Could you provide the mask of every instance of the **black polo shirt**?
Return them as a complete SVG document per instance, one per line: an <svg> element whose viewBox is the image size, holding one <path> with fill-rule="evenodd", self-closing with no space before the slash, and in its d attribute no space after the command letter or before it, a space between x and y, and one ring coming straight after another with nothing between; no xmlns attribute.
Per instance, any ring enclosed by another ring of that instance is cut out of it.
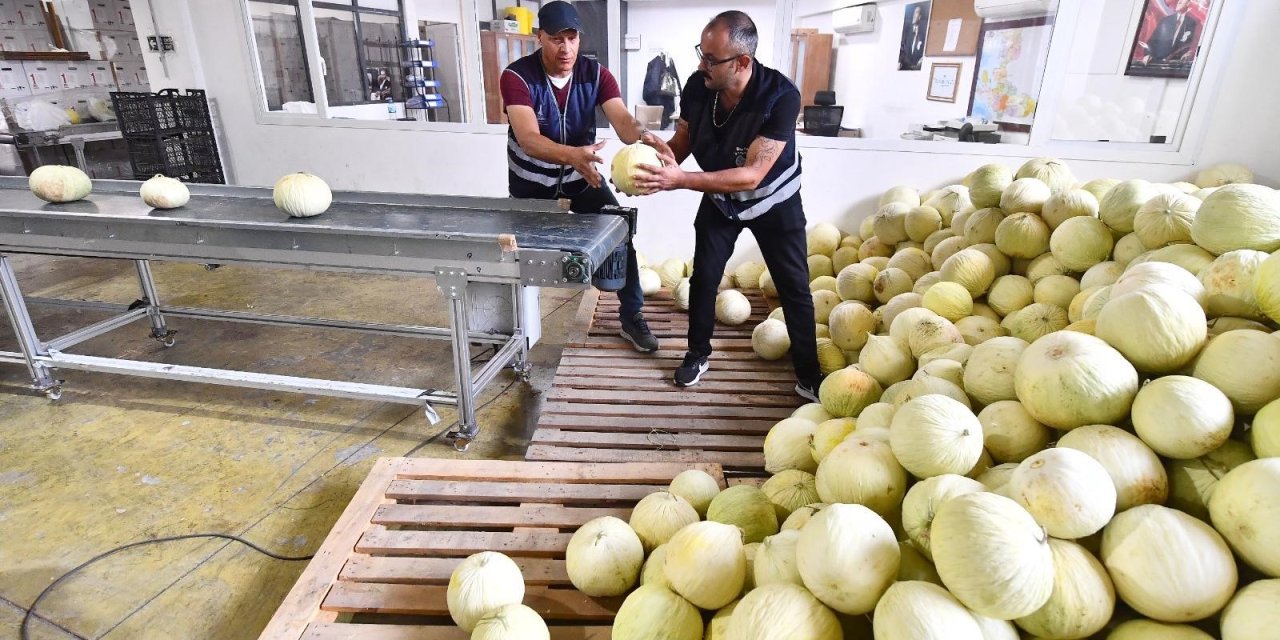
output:
<svg viewBox="0 0 1280 640"><path fill-rule="evenodd" d="M782 74L753 60L753 71L741 101L730 111L717 104L716 93L705 86L706 73L696 71L686 83L681 96L681 118L688 123L692 154L702 169L709 172L744 166L749 146L759 136L785 143L785 147L770 171L753 190L728 194L706 194L721 212L733 219L749 220L780 206L799 206L800 160L796 150L795 129L801 106L800 94L794 84Z"/></svg>

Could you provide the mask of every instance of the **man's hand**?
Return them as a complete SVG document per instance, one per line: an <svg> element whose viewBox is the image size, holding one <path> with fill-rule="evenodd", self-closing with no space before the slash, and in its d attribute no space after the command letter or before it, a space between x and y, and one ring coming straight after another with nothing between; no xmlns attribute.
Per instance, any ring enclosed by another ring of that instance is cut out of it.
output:
<svg viewBox="0 0 1280 640"><path fill-rule="evenodd" d="M649 146L656 150L660 156L674 156L670 147L660 138L650 131L646 131L641 135L640 142Z"/></svg>
<svg viewBox="0 0 1280 640"><path fill-rule="evenodd" d="M659 153L659 157L663 164L660 168L646 164L638 164L639 174L632 180L636 187L641 191L639 195L647 195L661 191L673 190L682 188L685 173L675 161L669 149Z"/></svg>
<svg viewBox="0 0 1280 640"><path fill-rule="evenodd" d="M600 187L602 183L602 178L595 165L603 163L602 158L596 153L606 144L605 140L591 145L575 148L571 164L586 180L591 187L596 188Z"/></svg>

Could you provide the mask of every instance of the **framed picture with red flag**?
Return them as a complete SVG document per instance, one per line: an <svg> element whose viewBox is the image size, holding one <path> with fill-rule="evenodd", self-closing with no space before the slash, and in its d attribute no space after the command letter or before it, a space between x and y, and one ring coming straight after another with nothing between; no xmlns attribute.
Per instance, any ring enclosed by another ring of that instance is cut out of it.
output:
<svg viewBox="0 0 1280 640"><path fill-rule="evenodd" d="M1174 78L1188 78L1198 53L1200 43L1213 0L1145 0L1141 17L1136 30L1125 73L1130 76L1144 76Z"/></svg>

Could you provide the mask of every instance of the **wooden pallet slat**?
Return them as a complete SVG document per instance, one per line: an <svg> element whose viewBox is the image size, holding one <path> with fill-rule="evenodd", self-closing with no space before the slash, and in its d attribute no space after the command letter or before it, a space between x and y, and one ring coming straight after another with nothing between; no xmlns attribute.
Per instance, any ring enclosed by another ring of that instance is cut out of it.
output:
<svg viewBox="0 0 1280 640"><path fill-rule="evenodd" d="M581 431L564 431L553 429L539 428L532 439L542 444L552 444L576 447L630 448L657 450L669 450L698 449L732 451L762 451L764 435L756 435L692 434L684 432L669 432L654 430L648 433L593 432Z"/></svg>
<svg viewBox="0 0 1280 640"><path fill-rule="evenodd" d="M424 616L449 616L446 600L446 586L339 582L330 591L323 604L326 610L342 613L369 613ZM560 620L608 622L612 620L623 598L593 598L573 589L555 589L540 587L527 587L523 603L539 612L547 622Z"/></svg>
<svg viewBox="0 0 1280 640"><path fill-rule="evenodd" d="M674 386L673 379L674 366L669 369L655 367L643 368L624 368L585 366L574 367L573 375L557 376L556 382L564 381L568 382L577 378L646 381L659 381L668 386ZM789 383L794 384L794 377L789 372L769 371L745 371L710 369L703 377L704 382L724 382L728 381Z"/></svg>
<svg viewBox="0 0 1280 640"><path fill-rule="evenodd" d="M795 409L790 407L734 406L710 406L652 405L640 407L623 402L561 402L549 401L544 405L543 416L551 414L584 415L607 419L620 416L633 416L657 419L662 418L685 419L703 417L772 419L776 422L791 415Z"/></svg>
<svg viewBox="0 0 1280 640"><path fill-rule="evenodd" d="M660 349L655 352L643 354L631 350L627 351L604 350L580 346L567 346L561 354L565 357L608 358L627 358L637 362L663 360L671 360L678 366L686 352L685 345L679 345L679 348ZM750 362L769 369L778 367L780 361L769 362L762 360L754 352L718 351L710 356L713 363L731 360Z"/></svg>
<svg viewBox="0 0 1280 640"><path fill-rule="evenodd" d="M309 626L302 640L469 640L472 636L456 627L439 625L392 625L337 623L318 623ZM610 626L579 626L557 625L552 629L552 637L556 640L611 640L612 632Z"/></svg>
<svg viewBox="0 0 1280 640"><path fill-rule="evenodd" d="M630 408L625 415L643 414L644 409L635 405L667 405L687 407L702 405L722 406L792 408L799 406L796 394L745 394L710 391L681 390L662 393L634 391L583 389L553 387L546 395L547 400L568 402L611 403Z"/></svg>
<svg viewBox="0 0 1280 640"><path fill-rule="evenodd" d="M671 391L706 394L710 393L721 394L731 393L736 395L751 394L779 395L794 396L794 382L770 381L750 381L705 379L695 386L687 389L680 389L667 379L643 379L631 378L617 379L599 376L568 376L562 375L555 378L554 383L566 388L589 390L602 390L628 392L667 392Z"/></svg>
<svg viewBox="0 0 1280 640"><path fill-rule="evenodd" d="M629 508L566 507L558 504L524 504L517 506L490 506L459 505L388 504L378 507L371 522L384 525L421 528L426 527L510 528L523 527L575 528L595 518L607 516L626 518L630 512Z"/></svg>
<svg viewBox="0 0 1280 640"><path fill-rule="evenodd" d="M459 557L385 557L357 554L348 561L338 579L354 582L367 582L393 584L447 584L454 570L465 558ZM513 559L520 568L526 585L549 585L566 586L570 584L564 560L556 559L519 557Z"/></svg>
<svg viewBox="0 0 1280 640"><path fill-rule="evenodd" d="M606 421L593 416L568 414L542 415L539 423L542 428L558 429L564 431L597 431L606 430L614 432L635 433L648 433L665 429L670 426L668 422L650 417L611 417ZM732 419L712 418L687 418L681 421L682 433L717 433L747 435L764 435L777 423L776 419L756 419L736 418Z"/></svg>
<svg viewBox="0 0 1280 640"><path fill-rule="evenodd" d="M530 444L525 459L543 461L587 461L596 462L603 461L621 463L632 461L686 463L705 463L713 460L728 469L750 472L760 472L764 464L764 452L748 452L689 450L646 450L603 448L580 448L538 444Z"/></svg>
<svg viewBox="0 0 1280 640"><path fill-rule="evenodd" d="M416 640L420 638L465 640L469 636L450 624L446 599L448 581L455 567L471 554L483 551L502 551L520 566L527 587L524 603L539 612L549 624L552 640L603 640L610 637L610 625L622 598L589 598L570 586L563 558L573 530L593 518L607 515L626 519L638 499L668 485L673 477L690 468L701 468L727 487L722 468L714 462L628 459L624 465L590 461L543 461L452 460L395 458L379 460L264 631L263 640L332 639Z"/></svg>
<svg viewBox="0 0 1280 640"><path fill-rule="evenodd" d="M459 502L547 502L559 504L597 504L636 501L661 487L649 485L624 485L520 482L496 482L476 481L472 482L407 479L392 481L386 493L388 498L399 500L444 499Z"/></svg>

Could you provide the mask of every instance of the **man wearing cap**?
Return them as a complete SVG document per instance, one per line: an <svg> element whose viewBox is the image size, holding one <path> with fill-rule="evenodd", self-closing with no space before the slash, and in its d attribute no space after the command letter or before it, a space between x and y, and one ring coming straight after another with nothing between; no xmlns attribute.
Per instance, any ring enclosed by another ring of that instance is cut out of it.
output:
<svg viewBox="0 0 1280 640"><path fill-rule="evenodd" d="M726 11L716 16L704 29L696 52L700 59L699 70L688 79L681 96L681 116L667 147L658 147L664 166L641 165L642 173L634 183L647 194L662 190L687 189L704 192L694 223L695 237L694 270L690 280L688 352L673 376L678 386L696 385L709 366L717 289L740 232L751 230L777 288L789 335L798 395L816 403L821 376L816 353L815 316L808 276L806 222L800 195L800 158L796 150L795 129L802 102L798 90L784 75L753 58L759 37L754 22L742 11ZM686 172L678 165L692 154L701 172Z"/></svg>
<svg viewBox="0 0 1280 640"><path fill-rule="evenodd" d="M618 84L612 73L594 60L578 57L582 20L573 5L561 0L544 3L538 13L540 49L510 64L501 75L500 90L510 127L507 149L509 193L513 198L570 199L573 212L595 212L619 202L605 184L596 165L603 161L596 153L605 143L596 141L595 109L601 107L622 143L630 144L642 139L647 144L661 144L630 114L622 99ZM628 246L626 283L619 293L621 334L640 352L655 352L660 344L649 329L641 311L643 302L635 250Z"/></svg>

